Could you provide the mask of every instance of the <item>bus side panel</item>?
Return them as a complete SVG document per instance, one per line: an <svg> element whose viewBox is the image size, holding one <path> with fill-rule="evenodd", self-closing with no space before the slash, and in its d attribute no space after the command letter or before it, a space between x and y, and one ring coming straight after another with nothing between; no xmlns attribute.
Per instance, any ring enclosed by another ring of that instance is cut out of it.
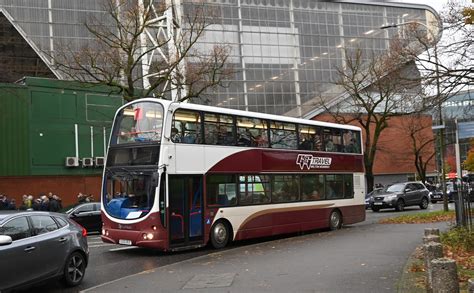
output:
<svg viewBox="0 0 474 293"><path fill-rule="evenodd" d="M343 219L343 223L346 225L361 222L365 220L366 214L365 205L355 205L357 206L352 206L338 207L341 211Z"/></svg>
<svg viewBox="0 0 474 293"><path fill-rule="evenodd" d="M292 233L317 229L326 228L329 226L329 217L330 213L334 208L338 208L342 214L344 224L352 224L365 220L365 206L358 206L334 207L334 206L322 208L290 209L280 211L273 211L269 210L268 213L252 215L244 222L237 233L235 240L239 240L246 239ZM272 224L269 225L269 218L272 218Z"/></svg>

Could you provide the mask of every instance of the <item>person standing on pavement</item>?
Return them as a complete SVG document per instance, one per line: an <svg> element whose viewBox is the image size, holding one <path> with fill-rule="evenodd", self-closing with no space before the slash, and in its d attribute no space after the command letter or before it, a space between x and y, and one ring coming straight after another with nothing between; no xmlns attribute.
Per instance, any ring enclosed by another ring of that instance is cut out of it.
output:
<svg viewBox="0 0 474 293"><path fill-rule="evenodd" d="M60 208L58 200L58 197L56 195L52 195L51 199L49 201L49 211L56 212L57 212L61 209Z"/></svg>

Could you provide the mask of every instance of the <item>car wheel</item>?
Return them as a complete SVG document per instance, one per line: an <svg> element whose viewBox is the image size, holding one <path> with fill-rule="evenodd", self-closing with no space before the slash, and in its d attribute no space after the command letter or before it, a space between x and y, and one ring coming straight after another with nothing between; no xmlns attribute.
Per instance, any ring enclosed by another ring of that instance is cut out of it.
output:
<svg viewBox="0 0 474 293"><path fill-rule="evenodd" d="M395 206L396 211L403 211L405 206L404 201L400 199L399 199L396 204L396 208Z"/></svg>
<svg viewBox="0 0 474 293"><path fill-rule="evenodd" d="M373 212L377 212L381 209L378 207L373 207L371 208Z"/></svg>
<svg viewBox="0 0 474 293"><path fill-rule="evenodd" d="M64 274L63 278L66 285L70 287L76 286L81 283L84 277L86 266L86 261L83 255L78 252L73 252L67 259L64 269Z"/></svg>
<svg viewBox="0 0 474 293"><path fill-rule="evenodd" d="M227 224L223 221L218 221L213 227L211 230L211 243L214 248L219 249L224 247L228 244L230 236L230 230Z"/></svg>
<svg viewBox="0 0 474 293"><path fill-rule="evenodd" d="M329 229L333 231L336 230L340 229L342 226L342 217L339 211L335 210L333 210L330 215L329 220Z"/></svg>
<svg viewBox="0 0 474 293"><path fill-rule="evenodd" d="M428 207L428 199L424 197L423 197L421 202L419 206L420 206L420 209L427 209Z"/></svg>

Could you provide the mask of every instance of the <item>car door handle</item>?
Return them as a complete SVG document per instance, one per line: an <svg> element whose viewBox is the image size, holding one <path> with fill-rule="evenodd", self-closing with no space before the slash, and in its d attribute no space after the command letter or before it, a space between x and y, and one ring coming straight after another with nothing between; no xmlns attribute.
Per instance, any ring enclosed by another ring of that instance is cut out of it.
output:
<svg viewBox="0 0 474 293"><path fill-rule="evenodd" d="M65 237L61 237L60 239L59 237L59 242L63 243L68 240L67 239L66 237Z"/></svg>
<svg viewBox="0 0 474 293"><path fill-rule="evenodd" d="M30 252L36 249L36 247L32 246L28 247L23 250L26 252Z"/></svg>

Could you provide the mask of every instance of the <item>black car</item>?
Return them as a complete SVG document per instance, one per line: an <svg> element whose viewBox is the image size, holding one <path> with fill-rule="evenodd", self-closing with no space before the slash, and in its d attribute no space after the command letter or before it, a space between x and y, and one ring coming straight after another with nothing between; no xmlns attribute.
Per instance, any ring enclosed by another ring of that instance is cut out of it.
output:
<svg viewBox="0 0 474 293"><path fill-rule="evenodd" d="M366 193L365 200L365 207L366 209L370 208L373 200L373 196L376 195L380 194L382 193L384 189L382 188L375 188L374 190L367 194Z"/></svg>
<svg viewBox="0 0 474 293"><path fill-rule="evenodd" d="M89 252L86 235L86 230L63 214L48 212L24 211L0 211L0 291L7 291L26 287L50 279L61 277L67 286L76 286L83 280L88 261Z"/></svg>
<svg viewBox="0 0 474 293"><path fill-rule="evenodd" d="M68 214L71 219L78 223L82 226L87 229L88 232L101 232L102 226L101 214L100 207L101 209L100 202L89 202L85 203L81 203L65 208L61 212Z"/></svg>
<svg viewBox="0 0 474 293"><path fill-rule="evenodd" d="M405 206L409 206L418 205L422 209L427 209L429 202L429 191L422 183L418 182L407 182L403 183L397 183L390 186L386 188L382 194L375 195L371 204L371 209L375 212L385 208L394 208L398 211L403 211Z"/></svg>

